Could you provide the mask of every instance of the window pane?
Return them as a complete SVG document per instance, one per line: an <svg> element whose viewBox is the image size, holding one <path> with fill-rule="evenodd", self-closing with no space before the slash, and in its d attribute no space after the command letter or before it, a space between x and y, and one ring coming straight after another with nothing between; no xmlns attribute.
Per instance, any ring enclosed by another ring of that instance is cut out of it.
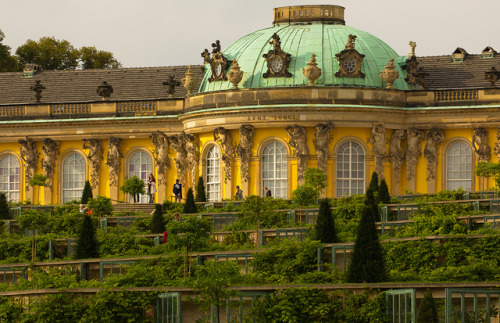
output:
<svg viewBox="0 0 500 323"><path fill-rule="evenodd" d="M365 182L364 183L365 156L363 148L355 142L351 141L342 144L337 151L337 167L336 194L338 197L347 196L354 194L361 194L364 192Z"/></svg>
<svg viewBox="0 0 500 323"><path fill-rule="evenodd" d="M205 173L206 175L207 201L213 202L220 201L220 152L219 147L214 145L208 149L206 160L206 169Z"/></svg>
<svg viewBox="0 0 500 323"><path fill-rule="evenodd" d="M470 191L472 188L472 152L470 146L466 143L462 141L457 141L450 145L446 153L446 190L458 190L460 187L466 191Z"/></svg>
<svg viewBox="0 0 500 323"><path fill-rule="evenodd" d="M128 177L130 178L136 176L141 179L147 184L148 178L149 178L149 174L153 172L152 163L152 159L149 153L145 151L141 150L132 155L129 160L129 172ZM147 193L140 196L140 203L147 203L149 200ZM129 200L133 203L133 196L129 196Z"/></svg>
<svg viewBox="0 0 500 323"><path fill-rule="evenodd" d="M274 197L279 198L287 198L287 190L288 180L287 175L286 148L282 143L275 141L270 143L265 147L264 147L261 161L262 189L261 195L264 195L264 187L268 187Z"/></svg>
<svg viewBox="0 0 500 323"><path fill-rule="evenodd" d="M71 153L65 158L63 162L62 177L62 202L65 202L73 200L77 200L81 198L83 190L85 183L85 161L83 156L78 153Z"/></svg>

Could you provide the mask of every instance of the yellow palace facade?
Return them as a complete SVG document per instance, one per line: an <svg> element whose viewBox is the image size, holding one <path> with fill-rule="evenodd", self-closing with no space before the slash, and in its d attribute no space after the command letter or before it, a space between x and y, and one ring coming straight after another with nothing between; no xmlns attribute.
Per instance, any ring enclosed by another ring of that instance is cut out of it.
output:
<svg viewBox="0 0 500 323"><path fill-rule="evenodd" d="M203 176L209 201L232 199L239 184L245 195L263 195L264 187L269 187L274 197L289 198L293 189L302 183L305 168L316 167L324 171L328 179L325 197L337 197L364 192L373 170L386 179L393 194L408 192L432 193L445 189L484 190L494 183L475 177L472 170L479 161L498 161L500 157L500 72L500 55L486 43L480 54L468 54L463 48L451 49L452 54L430 57L417 57L415 43L409 41L409 55L400 56L379 38L345 24L343 7L325 5L275 8L273 25L244 36L225 48L217 41L201 53L202 65L102 70L42 71L35 65L28 65L22 73L0 73L0 189L13 201L29 200L47 205L79 199L86 180L90 180L94 195L105 195L116 201L130 201L118 190L125 180L135 175L145 180L150 173L154 174L158 190L154 201L170 199L176 178L187 188L194 187L199 176ZM35 173L47 176L47 186L39 190L28 185Z"/></svg>

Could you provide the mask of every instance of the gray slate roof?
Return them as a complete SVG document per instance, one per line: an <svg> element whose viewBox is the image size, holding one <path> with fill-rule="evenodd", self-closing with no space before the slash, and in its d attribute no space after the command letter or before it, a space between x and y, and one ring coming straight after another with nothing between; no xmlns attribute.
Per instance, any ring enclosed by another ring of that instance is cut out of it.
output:
<svg viewBox="0 0 500 323"><path fill-rule="evenodd" d="M0 73L0 105L36 104L35 92L29 89L35 84L35 80L40 80L42 85L46 88L42 93L41 103L68 103L100 101L101 97L96 93L97 87L105 81L114 88L109 101L154 100L170 98L163 84L171 75L175 75L175 79L182 84L176 88L172 98L182 98L187 94L187 90L183 87L182 81L189 66L171 66L169 67L133 68L82 70L47 71L39 72L31 78L22 78L23 72ZM198 87L202 78L201 65L192 65L192 71L198 79Z"/></svg>
<svg viewBox="0 0 500 323"><path fill-rule="evenodd" d="M423 71L428 74L425 79L424 85L426 89L430 90L447 89L485 88L490 88L492 84L485 79L485 72L491 70L491 67L496 67L497 70L500 70L500 52L492 58L484 58L480 55L467 55L463 62L452 62L451 55L426 57L416 57L419 63L419 67L424 67ZM500 86L500 82L496 82L496 87Z"/></svg>

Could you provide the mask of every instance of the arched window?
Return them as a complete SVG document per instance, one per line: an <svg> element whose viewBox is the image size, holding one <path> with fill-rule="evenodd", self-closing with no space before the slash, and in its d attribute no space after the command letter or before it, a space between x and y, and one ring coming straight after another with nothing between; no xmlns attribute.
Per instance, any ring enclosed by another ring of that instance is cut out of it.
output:
<svg viewBox="0 0 500 323"><path fill-rule="evenodd" d="M70 154L63 160L62 179L62 203L74 200L79 200L82 196L83 191L85 183L85 173L86 165L84 157L80 154L75 152Z"/></svg>
<svg viewBox="0 0 500 323"><path fill-rule="evenodd" d="M6 194L7 201L19 202L20 198L20 165L19 161L14 155L9 154L0 159L0 191Z"/></svg>
<svg viewBox="0 0 500 323"><path fill-rule="evenodd" d="M263 150L261 163L262 167L261 171L262 189L266 187L271 191L272 196L279 198L287 198L288 177L287 170L287 151L285 146L281 142L273 141L265 146ZM260 195L264 194L263 190Z"/></svg>
<svg viewBox="0 0 500 323"><path fill-rule="evenodd" d="M361 145L353 141L349 141L340 145L337 151L336 190L336 196L340 197L344 196L348 196L352 194L360 194L364 193L365 187L365 154Z"/></svg>
<svg viewBox="0 0 500 323"><path fill-rule="evenodd" d="M220 150L218 146L214 145L208 149L206 157L206 187L207 201L213 202L220 200L220 160L221 156L220 154Z"/></svg>
<svg viewBox="0 0 500 323"><path fill-rule="evenodd" d="M456 141L449 146L446 152L446 190L456 190L462 187L466 191L470 191L472 188L472 152L470 146L463 141Z"/></svg>
<svg viewBox="0 0 500 323"><path fill-rule="evenodd" d="M136 152L130 157L128 167L129 167L128 172L128 178L135 176L141 179L147 184L148 178L150 173L152 173L152 159L149 153L145 151L141 150ZM149 201L148 196L149 195L145 194L140 196L140 203L148 203ZM133 195L128 198L132 203L133 199Z"/></svg>

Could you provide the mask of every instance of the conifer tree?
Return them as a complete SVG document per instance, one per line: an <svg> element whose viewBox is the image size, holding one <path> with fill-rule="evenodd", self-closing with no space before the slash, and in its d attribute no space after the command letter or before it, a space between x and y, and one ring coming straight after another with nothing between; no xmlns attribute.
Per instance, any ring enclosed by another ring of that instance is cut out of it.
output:
<svg viewBox="0 0 500 323"><path fill-rule="evenodd" d="M390 196L387 184L385 180L385 178L383 178L380 183L378 197L379 202L383 204L389 204L390 202Z"/></svg>
<svg viewBox="0 0 500 323"><path fill-rule="evenodd" d="M427 289L423 299L419 307L417 315L417 323L437 323L439 322L436 305L430 289Z"/></svg>
<svg viewBox="0 0 500 323"><path fill-rule="evenodd" d="M184 205L183 213L197 213L197 208L195 203L194 196L192 188L189 188L187 193L186 202Z"/></svg>
<svg viewBox="0 0 500 323"><path fill-rule="evenodd" d="M165 221L163 215L162 208L161 204L156 204L155 209L152 220L151 228L151 232L154 233L163 233L165 230Z"/></svg>
<svg viewBox="0 0 500 323"><path fill-rule="evenodd" d="M204 177L200 176L197 183L196 192L196 202L206 202L206 196L203 178Z"/></svg>
<svg viewBox="0 0 500 323"><path fill-rule="evenodd" d="M6 194L2 192L0 192L0 219L9 219L10 217L9 212L9 208L6 196Z"/></svg>
<svg viewBox="0 0 500 323"><path fill-rule="evenodd" d="M91 186L89 181L86 181L82 195L81 202L81 204L87 204L89 199L92 199L93 197Z"/></svg>
<svg viewBox="0 0 500 323"><path fill-rule="evenodd" d="M316 220L316 239L324 243L335 243L337 239L336 238L334 219L330 208L330 204L328 199L322 199L320 202L319 214Z"/></svg>
<svg viewBox="0 0 500 323"><path fill-rule="evenodd" d="M373 191L369 186L366 193L366 197L364 202L367 207L371 209L375 221L379 221L381 220L380 215L378 204L375 196Z"/></svg>
<svg viewBox="0 0 500 323"><path fill-rule="evenodd" d="M358 228L358 230L350 265L346 277L347 283L374 283L386 281L388 277L383 252L375 225L375 218L372 209L368 205L363 207L361 219Z"/></svg>
<svg viewBox="0 0 500 323"><path fill-rule="evenodd" d="M375 196L378 192L379 190L379 184L378 175L375 171L374 173L373 171L371 179L369 186L369 187L374 193Z"/></svg>
<svg viewBox="0 0 500 323"><path fill-rule="evenodd" d="M75 258L78 259L96 258L99 257L99 250L98 243L96 235L96 230L93 223L92 219L89 215L85 214L82 222L78 240L77 243Z"/></svg>

